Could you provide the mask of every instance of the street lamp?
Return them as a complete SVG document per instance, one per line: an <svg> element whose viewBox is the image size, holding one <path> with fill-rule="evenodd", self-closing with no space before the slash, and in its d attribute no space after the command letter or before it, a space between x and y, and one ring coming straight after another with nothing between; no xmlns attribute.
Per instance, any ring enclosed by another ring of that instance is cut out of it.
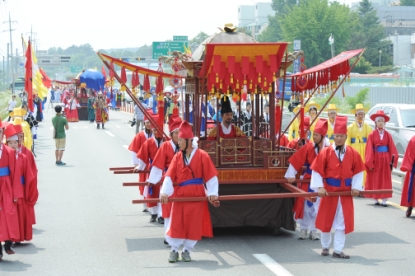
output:
<svg viewBox="0 0 415 276"><path fill-rule="evenodd" d="M381 67L381 56L382 52L383 51L379 50L379 67Z"/></svg>

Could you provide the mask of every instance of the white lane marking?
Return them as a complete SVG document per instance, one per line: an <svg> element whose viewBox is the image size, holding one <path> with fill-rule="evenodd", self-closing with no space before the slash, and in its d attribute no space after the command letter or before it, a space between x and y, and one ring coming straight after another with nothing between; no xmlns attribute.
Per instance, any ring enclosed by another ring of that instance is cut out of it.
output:
<svg viewBox="0 0 415 276"><path fill-rule="evenodd" d="M128 145L122 145L124 148L128 150Z"/></svg>
<svg viewBox="0 0 415 276"><path fill-rule="evenodd" d="M269 255L265 254L253 254L253 256L263 264L271 271L276 275L281 276L293 276L293 274L292 274L282 266L270 257Z"/></svg>
<svg viewBox="0 0 415 276"><path fill-rule="evenodd" d="M110 136L113 137L115 137L115 135L108 131L104 131Z"/></svg>

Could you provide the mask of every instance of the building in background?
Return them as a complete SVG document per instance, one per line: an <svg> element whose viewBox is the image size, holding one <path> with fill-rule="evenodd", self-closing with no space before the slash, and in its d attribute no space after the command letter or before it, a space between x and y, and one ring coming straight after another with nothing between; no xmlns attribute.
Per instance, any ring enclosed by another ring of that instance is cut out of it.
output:
<svg viewBox="0 0 415 276"><path fill-rule="evenodd" d="M259 34L264 30L265 30L268 25L268 16L274 16L276 12L272 9L271 2L258 2L253 5L242 5L238 6L238 28L244 28L255 40Z"/></svg>

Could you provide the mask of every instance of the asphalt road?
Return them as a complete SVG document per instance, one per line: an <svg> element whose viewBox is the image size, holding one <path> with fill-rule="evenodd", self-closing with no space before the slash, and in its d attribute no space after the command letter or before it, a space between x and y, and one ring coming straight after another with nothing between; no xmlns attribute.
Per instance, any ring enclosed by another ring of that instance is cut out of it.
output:
<svg viewBox="0 0 415 276"><path fill-rule="evenodd" d="M0 275L212 275L409 275L413 275L415 267L413 259L415 246L413 235L415 217L405 219L405 211L397 206L400 201L401 179L394 177L394 195L388 208L374 206L371 200L361 198L355 199L355 231L347 236L345 252L351 255L351 260L341 260L320 256L321 246L319 241L297 240L297 233L282 230L278 236L273 236L269 229L246 228L240 229L215 229L214 239L205 239L197 244L190 263L179 262L171 265L167 262L169 248L163 244L163 225L149 222L149 214L141 212L141 206L132 204L131 200L140 198L136 187L122 187L122 182L137 180L135 175L113 175L108 167L130 166L130 154L126 149L135 132L127 123L131 115L121 112L112 111L105 130L97 130L95 125L88 122L70 123L70 129L67 133L67 149L62 160L67 163L66 167L55 167L54 148L50 119L53 114L52 110L45 110L45 121L40 124L36 150L39 173L39 200L36 206L37 223L34 227L34 239L29 243L15 247L16 255L5 255L0 265Z"/></svg>

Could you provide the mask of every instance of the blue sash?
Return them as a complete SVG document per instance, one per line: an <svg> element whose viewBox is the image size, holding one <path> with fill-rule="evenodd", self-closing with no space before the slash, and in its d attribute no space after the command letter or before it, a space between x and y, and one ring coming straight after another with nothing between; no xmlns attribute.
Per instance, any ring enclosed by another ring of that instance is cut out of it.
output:
<svg viewBox="0 0 415 276"><path fill-rule="evenodd" d="M201 178L194 178L183 182L178 185L180 187L186 186L189 185L203 185L203 179Z"/></svg>
<svg viewBox="0 0 415 276"><path fill-rule="evenodd" d="M367 143L367 137L362 137L363 143ZM351 138L351 143L353 143L351 144L356 143L356 138Z"/></svg>
<svg viewBox="0 0 415 276"><path fill-rule="evenodd" d="M333 178L326 178L326 183L330 186L337 187L341 187L341 179ZM352 178L348 178L344 179L345 182L345 186L347 187L351 186Z"/></svg>
<svg viewBox="0 0 415 276"><path fill-rule="evenodd" d="M415 161L414 164L413 164L411 172L409 181L408 196L408 203L412 202L411 201L413 185L413 183L415 172Z"/></svg>
<svg viewBox="0 0 415 276"><path fill-rule="evenodd" d="M25 183L25 179L23 175L20 177L20 181L23 186Z"/></svg>
<svg viewBox="0 0 415 276"><path fill-rule="evenodd" d="M374 150L378 152L388 152L388 146L379 146L374 149Z"/></svg>
<svg viewBox="0 0 415 276"><path fill-rule="evenodd" d="M313 202L312 202L308 200L306 200L306 204L310 207L314 206L313 205ZM309 185L308 192L313 192L315 191L311 189Z"/></svg>
<svg viewBox="0 0 415 276"><path fill-rule="evenodd" d="M305 168L306 166L306 171L305 169L304 173L307 173L311 175L312 174L312 170L310 168L311 165L307 163L304 164Z"/></svg>
<svg viewBox="0 0 415 276"><path fill-rule="evenodd" d="M8 176L10 175L10 171L9 167L1 167L0 170L0 177L3 176Z"/></svg>

